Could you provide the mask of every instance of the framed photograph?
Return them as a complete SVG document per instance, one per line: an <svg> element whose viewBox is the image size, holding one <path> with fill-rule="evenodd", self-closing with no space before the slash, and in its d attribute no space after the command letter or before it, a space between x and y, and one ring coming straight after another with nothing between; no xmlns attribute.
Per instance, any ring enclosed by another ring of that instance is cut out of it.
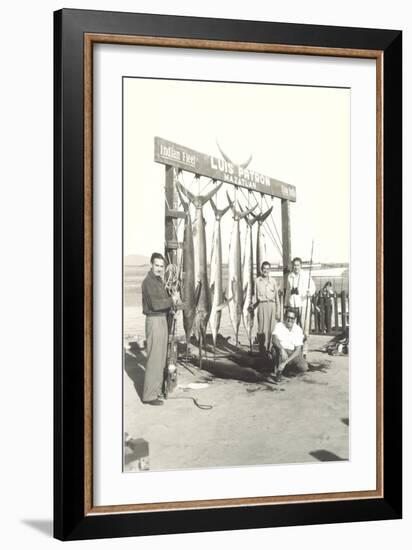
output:
<svg viewBox="0 0 412 550"><path fill-rule="evenodd" d="M398 31L63 9L55 13L55 409L55 537L64 540L237 529L401 518L402 509L402 466L401 319L402 33Z"/></svg>

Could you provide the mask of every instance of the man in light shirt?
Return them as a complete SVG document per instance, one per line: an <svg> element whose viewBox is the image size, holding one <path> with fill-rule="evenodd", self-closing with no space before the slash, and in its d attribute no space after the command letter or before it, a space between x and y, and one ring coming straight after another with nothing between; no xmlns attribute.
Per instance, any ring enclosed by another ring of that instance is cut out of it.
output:
<svg viewBox="0 0 412 550"><path fill-rule="evenodd" d="M302 270L302 259L296 256L292 261L292 271L288 276L285 300L286 307L295 312L297 324L303 328L305 346L303 352L306 356L307 348L307 341L310 330L310 324L312 307L311 298L316 293L316 287L314 282L309 273Z"/></svg>
<svg viewBox="0 0 412 550"><path fill-rule="evenodd" d="M308 371L308 365L302 354L304 335L301 327L296 322L296 312L290 309L286 311L283 322L278 323L273 331L272 340L274 352L274 375L280 375L284 370L286 374L299 374Z"/></svg>
<svg viewBox="0 0 412 550"><path fill-rule="evenodd" d="M275 279L269 276L270 268L270 263L266 261L261 264L261 275L256 279L255 286L255 294L257 302L254 307L258 306L257 317L258 324L257 333L257 338L259 345L259 349L261 353L269 352L271 347L271 336L276 324L280 317L280 305L278 287Z"/></svg>

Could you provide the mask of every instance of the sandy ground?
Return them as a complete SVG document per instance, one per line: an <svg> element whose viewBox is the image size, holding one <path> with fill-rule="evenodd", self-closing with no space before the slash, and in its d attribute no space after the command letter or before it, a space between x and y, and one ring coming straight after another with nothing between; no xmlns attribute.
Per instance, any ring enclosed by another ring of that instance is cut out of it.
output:
<svg viewBox="0 0 412 550"><path fill-rule="evenodd" d="M322 336L310 336L308 360L313 364L313 369L301 377L285 378L275 385L265 382L259 363L222 368L210 361L206 366L207 370L192 368L194 376L181 364L178 368L178 386L160 408L142 404L140 397L143 385L145 354L126 347L124 385L124 428L132 438L142 438L148 442L150 470L178 469L288 463L299 463L334 460L347 460L349 456L349 358L345 356L332 357L317 350L331 338ZM208 383L204 389L184 389L186 385L195 382ZM199 403L214 406L209 410L202 410L195 405L191 397L197 398ZM125 471L139 469L139 461L132 461L125 466Z"/></svg>

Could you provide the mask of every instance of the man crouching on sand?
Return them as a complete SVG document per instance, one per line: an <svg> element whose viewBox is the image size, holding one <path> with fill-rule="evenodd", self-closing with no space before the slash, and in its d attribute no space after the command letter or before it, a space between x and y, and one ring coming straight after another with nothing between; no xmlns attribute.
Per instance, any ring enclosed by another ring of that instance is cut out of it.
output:
<svg viewBox="0 0 412 550"><path fill-rule="evenodd" d="M272 335L274 366L274 375L277 376L283 373L284 370L285 375L294 375L306 372L308 369L308 365L302 354L304 334L302 328L296 324L296 311L287 309L283 322L277 323Z"/></svg>

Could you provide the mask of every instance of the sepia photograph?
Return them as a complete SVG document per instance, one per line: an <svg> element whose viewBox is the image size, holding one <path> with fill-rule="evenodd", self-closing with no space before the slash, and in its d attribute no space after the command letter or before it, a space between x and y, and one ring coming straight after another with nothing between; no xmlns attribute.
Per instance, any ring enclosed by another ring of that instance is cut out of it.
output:
<svg viewBox="0 0 412 550"><path fill-rule="evenodd" d="M350 461L350 179L351 173L350 144L351 88L129 77L124 76L123 83L123 472L134 473L153 471Z"/></svg>

